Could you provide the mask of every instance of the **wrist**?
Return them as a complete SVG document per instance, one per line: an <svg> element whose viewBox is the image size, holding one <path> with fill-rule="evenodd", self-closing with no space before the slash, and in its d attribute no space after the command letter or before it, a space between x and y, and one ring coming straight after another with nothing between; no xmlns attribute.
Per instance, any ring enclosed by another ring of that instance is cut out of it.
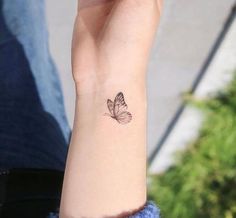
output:
<svg viewBox="0 0 236 218"><path fill-rule="evenodd" d="M131 124L138 126L142 123L141 125L145 125L146 119L147 102L146 93L146 85L145 80L139 80L141 81L136 80L135 82L125 81L114 82L114 81L97 85L91 88L87 88L82 90L77 85L76 106L76 116L77 124L76 128L80 128L86 126L90 126L95 127L92 129L100 128L100 126L113 125L119 125L115 119L110 116L108 116L110 112L107 103L109 98L113 103L118 93L123 93L127 107L128 105L127 111L131 113L133 118ZM136 123L138 120L138 124Z"/></svg>
<svg viewBox="0 0 236 218"><path fill-rule="evenodd" d="M106 95L113 92L117 92L129 89L134 91L132 92L144 92L146 89L146 76L145 71L138 72L138 70L134 71L130 70L117 70L116 72L108 73L104 73L107 71L99 72L83 72L84 77L82 75L76 78L75 77L76 98L92 98L97 97L101 95Z"/></svg>

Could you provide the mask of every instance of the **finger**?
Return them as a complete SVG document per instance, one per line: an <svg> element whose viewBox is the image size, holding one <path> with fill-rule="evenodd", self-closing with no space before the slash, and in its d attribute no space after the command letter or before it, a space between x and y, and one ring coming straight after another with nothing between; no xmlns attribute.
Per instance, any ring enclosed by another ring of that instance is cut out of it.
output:
<svg viewBox="0 0 236 218"><path fill-rule="evenodd" d="M163 0L157 0L157 3L159 14L162 14L163 6Z"/></svg>

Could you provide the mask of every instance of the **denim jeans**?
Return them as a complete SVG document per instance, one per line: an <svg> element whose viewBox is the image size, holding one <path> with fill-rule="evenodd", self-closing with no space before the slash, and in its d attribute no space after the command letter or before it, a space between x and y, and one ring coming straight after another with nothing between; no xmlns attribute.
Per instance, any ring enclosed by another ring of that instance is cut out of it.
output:
<svg viewBox="0 0 236 218"><path fill-rule="evenodd" d="M48 33L46 25L44 5L46 3L42 0L33 1L31 0L0 0L0 168L38 168L64 170L70 133L70 129L65 112L61 87L57 69L50 55L48 43Z"/></svg>

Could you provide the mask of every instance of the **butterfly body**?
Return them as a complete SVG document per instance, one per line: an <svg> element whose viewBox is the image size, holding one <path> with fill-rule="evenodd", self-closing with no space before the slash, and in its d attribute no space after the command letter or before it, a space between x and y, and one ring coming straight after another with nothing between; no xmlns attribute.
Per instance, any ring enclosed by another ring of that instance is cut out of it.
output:
<svg viewBox="0 0 236 218"><path fill-rule="evenodd" d="M109 110L110 114L105 114L116 120L117 122L121 124L125 124L129 123L132 119L132 117L131 113L127 111L128 107L126 103L125 104L124 96L122 92L119 92L115 98L114 102L109 99L107 101L107 106Z"/></svg>

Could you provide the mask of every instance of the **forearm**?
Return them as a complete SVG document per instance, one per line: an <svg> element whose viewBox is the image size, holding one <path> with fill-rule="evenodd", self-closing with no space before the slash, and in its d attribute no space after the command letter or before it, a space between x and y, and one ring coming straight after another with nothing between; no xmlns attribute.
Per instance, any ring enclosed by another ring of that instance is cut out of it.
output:
<svg viewBox="0 0 236 218"><path fill-rule="evenodd" d="M138 209L145 204L146 200L146 99L145 80L142 76L138 76L135 80L123 79L106 78L104 83L100 86L95 86L98 90L79 96L78 92L76 103L76 113L74 123L72 138L69 151L65 176L62 202L61 207L61 217L66 217L70 216L77 217L101 217L118 215L123 212L132 212ZM120 124L117 120L103 114L108 113L107 100L109 98L113 100L119 92L123 92L128 108L127 110L132 114L132 120L126 124ZM109 72L106 77L109 77Z"/></svg>
<svg viewBox="0 0 236 218"><path fill-rule="evenodd" d="M159 17L157 0L142 1L142 0L102 1L107 3L94 6L82 5L87 1L83 0L80 3L80 9L75 23L72 47L72 69L76 87L77 96L73 132L68 155L64 181L60 212L61 218L76 217L100 218L105 217L118 217L121 213L123 217L127 217L129 213L136 212L146 203L146 79L146 69L149 55ZM122 103L123 95L126 103Z"/></svg>

